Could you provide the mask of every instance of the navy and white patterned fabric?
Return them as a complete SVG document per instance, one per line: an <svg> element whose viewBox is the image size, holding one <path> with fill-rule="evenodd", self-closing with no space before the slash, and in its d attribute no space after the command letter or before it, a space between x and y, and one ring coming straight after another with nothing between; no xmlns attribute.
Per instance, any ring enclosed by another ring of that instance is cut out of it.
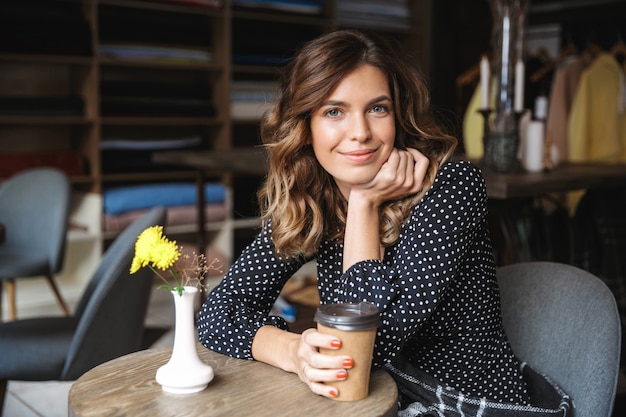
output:
<svg viewBox="0 0 626 417"><path fill-rule="evenodd" d="M479 169L468 161L448 162L442 166L430 190L415 207L404 225L398 242L386 249L383 260L367 260L359 262L342 272L342 244L325 240L316 253L319 295L322 303L369 301L377 305L383 325L378 330L373 359L373 367L385 368L401 357L407 358L412 367L468 397L506 404L528 405L530 398L520 362L512 351L502 326L499 293L487 219L487 201L485 184ZM287 324L280 318L268 315L284 284L309 259L281 259L275 253L269 224L242 253L219 286L214 289L200 311L198 321L199 338L203 345L212 350L235 357L252 359L251 346L254 335L261 326L273 325L286 330Z"/></svg>

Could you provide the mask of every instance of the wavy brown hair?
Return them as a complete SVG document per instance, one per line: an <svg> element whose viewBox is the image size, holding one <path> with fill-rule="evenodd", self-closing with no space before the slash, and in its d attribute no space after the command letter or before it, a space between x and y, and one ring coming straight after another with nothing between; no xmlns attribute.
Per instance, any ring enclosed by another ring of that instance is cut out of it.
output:
<svg viewBox="0 0 626 417"><path fill-rule="evenodd" d="M261 138L268 152L269 172L258 194L263 223L271 222L273 241L280 256L308 256L314 253L324 237L342 242L348 205L332 178L318 162L310 145L310 116L324 101L346 75L361 65L371 65L381 70L386 76L392 96L396 125L395 148L413 147L423 153L430 161L422 191L415 195L384 203L380 209L380 241L386 247L398 240L402 224L409 215L412 207L417 203L432 184L441 163L448 159L456 147L457 140L443 132L429 112L429 92L421 75L385 40L352 30L339 30L322 36L305 44L285 68L282 75L279 101L265 114L261 124Z"/></svg>

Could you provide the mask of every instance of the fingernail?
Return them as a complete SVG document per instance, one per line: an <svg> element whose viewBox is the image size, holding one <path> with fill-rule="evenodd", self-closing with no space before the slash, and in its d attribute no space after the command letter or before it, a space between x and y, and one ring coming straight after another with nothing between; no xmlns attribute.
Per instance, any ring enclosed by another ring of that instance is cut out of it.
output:
<svg viewBox="0 0 626 417"><path fill-rule="evenodd" d="M338 396L338 392L334 390L330 390L332 391L329 391L329 395L330 395L334 398L336 398Z"/></svg>
<svg viewBox="0 0 626 417"><path fill-rule="evenodd" d="M340 348L342 344L341 345L341 340L337 339L330 341L330 346L334 348Z"/></svg>
<svg viewBox="0 0 626 417"><path fill-rule="evenodd" d="M339 370L336 375L337 378L340 379L346 379L348 374L346 370Z"/></svg>
<svg viewBox="0 0 626 417"><path fill-rule="evenodd" d="M344 367L348 367L348 368L353 366L354 364L354 363L353 359L349 358L343 360L342 364Z"/></svg>

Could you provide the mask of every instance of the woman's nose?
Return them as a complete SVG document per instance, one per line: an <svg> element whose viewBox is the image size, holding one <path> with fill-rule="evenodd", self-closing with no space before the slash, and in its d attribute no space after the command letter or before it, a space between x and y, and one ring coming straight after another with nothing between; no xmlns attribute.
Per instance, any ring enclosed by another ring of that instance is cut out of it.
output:
<svg viewBox="0 0 626 417"><path fill-rule="evenodd" d="M370 131L369 124L366 117L362 115L356 115L352 117L350 128L350 135L351 139L359 141L364 141L370 138Z"/></svg>

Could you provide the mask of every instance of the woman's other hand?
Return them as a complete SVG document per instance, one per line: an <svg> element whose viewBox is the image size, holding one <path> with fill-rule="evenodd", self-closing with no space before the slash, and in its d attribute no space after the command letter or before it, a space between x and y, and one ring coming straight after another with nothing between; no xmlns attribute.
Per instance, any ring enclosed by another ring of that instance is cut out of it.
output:
<svg viewBox="0 0 626 417"><path fill-rule="evenodd" d="M342 355L336 356L320 354L319 348L334 349L339 349L342 341L334 336L321 333L314 329L309 329L303 332L298 342L296 353L296 365L298 370L298 374L301 380L308 385L312 392L327 397L335 397L339 394L338 389L332 386L332 382L337 381L345 380L348 376L349 369L354 365L353 359L348 356Z"/></svg>

